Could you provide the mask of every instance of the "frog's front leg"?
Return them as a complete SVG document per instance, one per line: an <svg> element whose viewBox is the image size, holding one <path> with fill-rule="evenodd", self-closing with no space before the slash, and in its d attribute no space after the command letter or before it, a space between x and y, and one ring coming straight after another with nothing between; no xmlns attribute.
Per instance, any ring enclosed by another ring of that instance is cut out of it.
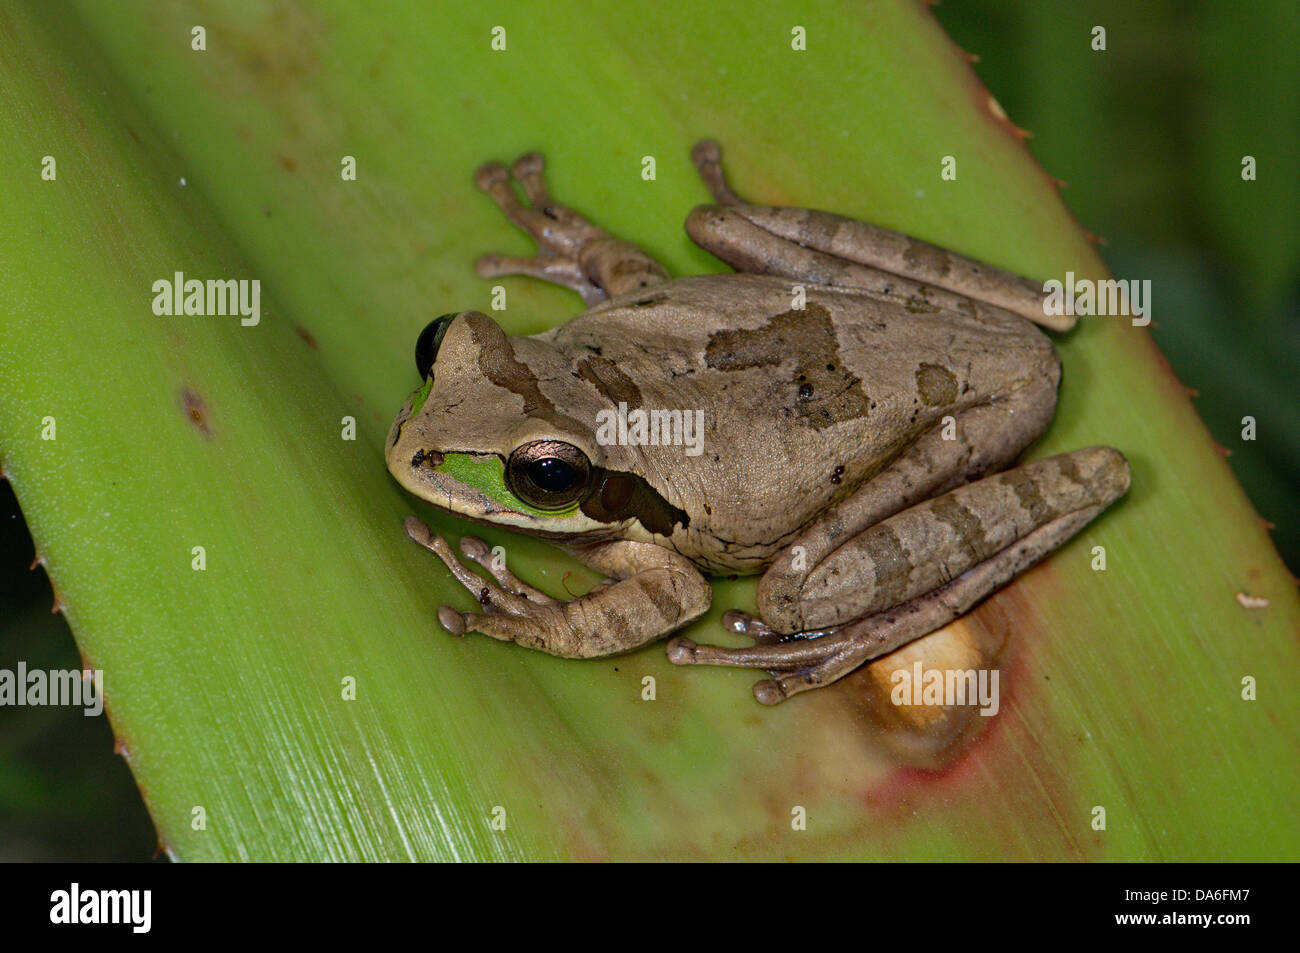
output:
<svg viewBox="0 0 1300 953"><path fill-rule="evenodd" d="M790 599L784 580L768 577L789 572L789 560L779 560L759 584L759 604L765 623L787 635L787 642L771 643L766 626L729 613L727 622L738 632L753 631L760 643L747 650L700 646L680 636L668 645L669 659L677 664L717 664L764 668L778 674L754 686L757 699L773 705L796 693L828 684L865 663L945 625L1069 539L1128 489L1129 473L1123 456L1109 447L1093 447L1031 463L968 484L895 513L831 547L821 536L835 520L816 526L791 546L828 554L797 576L798 599ZM870 482L858 494L874 493Z"/></svg>
<svg viewBox="0 0 1300 953"><path fill-rule="evenodd" d="M1047 295L1040 283L949 250L884 228L828 212L801 208L756 206L743 201L728 185L721 166L719 146L710 140L697 143L691 157L718 205L697 207L688 216L685 227L692 240L739 271L788 277L798 281L858 289L951 310L964 310L973 304L1000 312L1008 312L1054 330L1068 330L1076 319L1071 315L1048 314L1044 306Z"/></svg>
<svg viewBox="0 0 1300 953"><path fill-rule="evenodd" d="M433 534L423 522L411 516L405 524L410 538L434 552L482 606L482 612L462 613L444 604L437 613L442 626L457 636L469 630L566 658L592 658L627 651L665 636L706 612L712 599L708 582L685 557L653 544L620 540L589 545L574 552L580 561L610 578L583 596L567 601L555 600L522 582L506 569L493 566L487 545L471 536L461 540L461 554L490 571L497 583L488 582L462 564L445 540Z"/></svg>
<svg viewBox="0 0 1300 953"><path fill-rule="evenodd" d="M475 265L482 278L523 273L557 283L579 292L589 306L610 297L666 281L669 273L656 261L639 247L617 238L551 198L543 178L544 160L536 151L518 158L509 172L500 162L485 163L476 173L476 184L500 206L510 220L537 240L540 254L530 259L486 254ZM511 175L523 186L532 207L522 206L509 182Z"/></svg>

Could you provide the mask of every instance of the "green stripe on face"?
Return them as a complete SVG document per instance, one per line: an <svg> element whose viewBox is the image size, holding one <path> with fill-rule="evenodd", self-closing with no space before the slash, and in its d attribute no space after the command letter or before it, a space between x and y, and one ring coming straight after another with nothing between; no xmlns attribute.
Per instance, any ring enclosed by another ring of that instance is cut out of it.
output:
<svg viewBox="0 0 1300 953"><path fill-rule="evenodd" d="M466 453L446 453L442 462L434 469L464 484L480 491L492 501L509 509L537 517L558 518L570 516L578 511L579 500L561 510L542 510L531 506L510 492L504 481L504 465L502 460L494 455L479 460Z"/></svg>
<svg viewBox="0 0 1300 953"><path fill-rule="evenodd" d="M420 411L427 399L431 389L433 381L432 374L425 381L423 385L412 395L412 405L409 417L414 417Z"/></svg>

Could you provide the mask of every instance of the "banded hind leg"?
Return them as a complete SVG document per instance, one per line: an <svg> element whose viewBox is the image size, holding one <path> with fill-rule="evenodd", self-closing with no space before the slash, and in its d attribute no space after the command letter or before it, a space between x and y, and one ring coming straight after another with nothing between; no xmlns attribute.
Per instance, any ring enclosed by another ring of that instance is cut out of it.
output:
<svg viewBox="0 0 1300 953"><path fill-rule="evenodd" d="M788 599L788 588L768 583L772 569L760 584L759 599L762 623L733 612L727 619L734 631L753 633L758 645L737 649L698 645L682 636L669 642L668 657L674 664L713 664L763 668L774 676L755 685L755 697L764 704L776 704L796 693L829 684L871 660L935 630L964 613L1016 575L1064 543L1126 491L1129 481L1128 464L1119 452L1107 447L1093 447L1030 463L972 482L912 505L844 539L809 571L798 573L797 598ZM808 531L812 542L827 530L821 523ZM870 482L845 503L873 490Z"/></svg>
<svg viewBox="0 0 1300 953"><path fill-rule="evenodd" d="M696 144L691 156L717 204L697 207L689 215L685 227L693 241L741 272L778 275L811 283L860 289L904 301L950 310L980 308L1002 317L1011 314L1055 330L1067 330L1074 324L1074 316L1050 313L1045 306L1046 296L1041 283L940 247L885 228L827 212L795 207L767 207L747 204L730 187L722 170L718 144L707 140Z"/></svg>

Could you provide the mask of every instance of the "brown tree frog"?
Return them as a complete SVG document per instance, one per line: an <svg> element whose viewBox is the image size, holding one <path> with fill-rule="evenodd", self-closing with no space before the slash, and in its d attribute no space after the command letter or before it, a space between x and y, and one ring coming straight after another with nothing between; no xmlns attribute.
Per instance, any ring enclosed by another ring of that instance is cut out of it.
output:
<svg viewBox="0 0 1300 953"><path fill-rule="evenodd" d="M750 205L737 197L723 177L717 144L702 141L692 156L716 203L694 208L684 225L692 240L736 269L732 274L672 278L652 257L550 198L537 153L480 168L475 181L540 247L536 258L482 257L479 275L529 274L578 290L589 309L561 326L530 337L512 337L478 310L445 315L428 324L416 346L421 384L394 421L385 447L389 470L409 492L448 512L553 540L608 578L585 595L565 601L550 598L494 562L482 540L463 538L459 552L494 578L491 582L464 566L446 542L412 516L406 532L437 555L481 604L477 613L441 607L438 618L450 633L477 632L560 656L587 658L623 652L672 634L708 610L712 593L704 573L758 573L759 618L728 611L723 625L754 640L748 649L700 645L678 635L666 647L672 663L740 665L769 671L754 693L765 705L834 681L872 659L945 625L1071 537L1128 489L1128 463L1114 448L1092 447L1008 468L1053 416L1061 367L1052 343L1034 324L1065 331L1073 318L1046 314L1041 284L891 231L818 210Z"/></svg>

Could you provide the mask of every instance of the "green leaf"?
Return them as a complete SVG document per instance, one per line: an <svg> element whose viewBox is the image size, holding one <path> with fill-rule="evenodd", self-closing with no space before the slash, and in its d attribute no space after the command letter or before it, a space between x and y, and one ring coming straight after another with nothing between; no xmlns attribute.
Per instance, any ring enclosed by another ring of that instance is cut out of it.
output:
<svg viewBox="0 0 1300 953"><path fill-rule="evenodd" d="M527 858L1297 858L1298 604L1289 576L1146 333L1117 318L1088 319L1060 342L1066 379L1056 420L1034 456L1102 442L1124 449L1134 468L1131 494L1061 551L960 622L903 652L997 659L1004 701L996 719L946 712L927 725L888 705L888 659L832 687L770 710L754 704L749 671L673 669L659 645L613 660L566 662L481 638L451 639L434 622L439 603L470 604L433 557L406 541L400 524L413 511L456 536L464 526L406 497L388 477L381 454L388 423L414 386L411 345L432 316L489 304L490 287L470 267L480 252L529 250L470 181L481 160L543 149L554 194L652 252L678 274L724 268L686 240L680 222L706 196L687 159L694 139L719 138L737 190L757 201L822 207L900 229L1035 277L1102 274L1100 263L1049 182L927 12L914 3L831 4L801 16L809 49L791 50L792 19L779 5L642 5L635 16L580 2L523 3L492 15L469 5L30 3L0 8L0 207L4 208L0 295L0 453L84 656L103 670L113 726L168 851L178 859ZM153 314L153 283L173 276L260 279L262 320ZM578 311L573 294L524 279L506 279L508 331L533 334ZM594 578L541 542L492 531L521 575L559 595ZM720 582L694 637L719 642L721 610L753 607L753 582ZM1242 701L1243 677L1258 679L1258 701ZM946 155L957 159L956 181L937 175ZM1094 546L1106 547L1108 569L1092 572ZM1236 593L1269 599L1267 608L1245 609ZM791 830L794 807L807 809L807 831ZM341 178L343 157L356 157L357 181ZM495 25L506 28L506 51L489 46ZM657 679L657 700L642 701L644 677ZM57 179L41 179L43 156L55 157ZM656 158L657 178L642 180L642 157ZM1106 830L1092 829L1094 806L1107 808Z"/></svg>

